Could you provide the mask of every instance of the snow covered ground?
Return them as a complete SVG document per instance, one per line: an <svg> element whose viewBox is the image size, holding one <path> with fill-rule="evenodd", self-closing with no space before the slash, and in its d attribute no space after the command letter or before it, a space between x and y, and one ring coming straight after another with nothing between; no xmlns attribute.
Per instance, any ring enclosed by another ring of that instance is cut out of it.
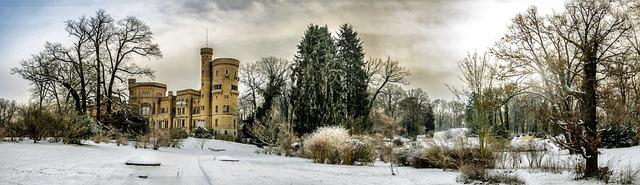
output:
<svg viewBox="0 0 640 185"><path fill-rule="evenodd" d="M96 144L89 141L83 146L43 143L34 144L29 141L18 143L0 143L0 184L259 184L263 185L280 184L390 184L457 184L455 180L459 173L437 169L416 169L409 167L399 167L399 175L391 176L388 165L379 162L372 166L352 166L316 164L307 159L259 154L255 154L256 146L216 140L209 141L203 150L195 146L196 140L191 138L183 142L184 148L162 148L156 151L149 149L137 149L132 146L117 146L113 144ZM571 174L554 174L519 170L514 172L524 178L527 184L599 184L594 182L571 181ZM615 163L640 167L640 146L631 148L602 150L601 160L603 164L610 160ZM128 160L137 156L142 156L162 162L162 166L131 166L123 164ZM210 151L206 148L222 148L227 151L215 152ZM221 158L240 160L238 162L220 161ZM147 179L139 178L138 175L148 175Z"/></svg>

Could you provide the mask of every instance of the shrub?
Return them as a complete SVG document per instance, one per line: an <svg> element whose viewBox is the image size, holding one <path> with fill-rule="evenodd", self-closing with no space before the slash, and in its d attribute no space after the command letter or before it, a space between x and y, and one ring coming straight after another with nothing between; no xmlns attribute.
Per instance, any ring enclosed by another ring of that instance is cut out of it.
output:
<svg viewBox="0 0 640 185"><path fill-rule="evenodd" d="M156 128L150 133L149 142L154 150L158 150L160 147L164 146L168 146L170 138L170 135L166 131L159 129Z"/></svg>
<svg viewBox="0 0 640 185"><path fill-rule="evenodd" d="M99 132L99 130L92 118L88 116L82 115L78 115L74 113L69 113L70 116L66 116L62 121L62 125L63 129L62 134L62 138L63 143L68 144L81 144L81 140L87 139L93 134Z"/></svg>
<svg viewBox="0 0 640 185"><path fill-rule="evenodd" d="M341 164L352 165L356 164L361 165L373 164L375 158L375 154L373 140L371 137L363 136L359 136L348 140L342 147L340 150L340 158Z"/></svg>
<svg viewBox="0 0 640 185"><path fill-rule="evenodd" d="M36 104L30 104L20 110L19 113L20 121L19 119L20 124L24 129L24 133L35 143L43 138L48 129L46 124L56 121L53 115L48 109L42 108Z"/></svg>
<svg viewBox="0 0 640 185"><path fill-rule="evenodd" d="M452 148L440 146L434 146L427 149L423 152L421 157L427 160L431 167L435 167L443 169L458 169L462 166L466 164L472 164L484 168L493 168L495 165L495 159L493 155L483 155L481 149L478 147L460 147Z"/></svg>
<svg viewBox="0 0 640 185"><path fill-rule="evenodd" d="M234 141L235 139L233 135L217 134L215 135L215 139L227 141ZM211 135L213 135L212 132Z"/></svg>
<svg viewBox="0 0 640 185"><path fill-rule="evenodd" d="M304 140L304 150L308 157L314 160L314 162L321 163L325 163L336 164L340 162L340 158L339 149L342 148L345 144L349 137L348 131L346 129L339 127L323 127L319 128Z"/></svg>
<svg viewBox="0 0 640 185"><path fill-rule="evenodd" d="M209 140L210 139L204 138L197 138L195 144L194 142L194 147L199 148L202 150L204 150L204 147Z"/></svg>
<svg viewBox="0 0 640 185"><path fill-rule="evenodd" d="M100 134L95 134L92 138L92 140L96 143L109 143L110 141L110 139L108 135L104 133L98 133Z"/></svg>
<svg viewBox="0 0 640 185"><path fill-rule="evenodd" d="M478 184L483 184L475 182L482 182L490 184L502 184L519 185L523 185L526 183L522 179L514 175L510 175L506 173L502 172L491 173L490 170L486 169L483 165L473 164L463 164L459 169L461 173L457 180L459 182L467 184L471 183Z"/></svg>
<svg viewBox="0 0 640 185"><path fill-rule="evenodd" d="M143 135L138 135L136 138L135 148L141 147L146 149L150 141L151 134L145 134Z"/></svg>
<svg viewBox="0 0 640 185"><path fill-rule="evenodd" d="M6 137L8 136L8 132L7 129L3 128L0 128L0 142L3 142L5 138Z"/></svg>
<svg viewBox="0 0 640 185"><path fill-rule="evenodd" d="M150 130L148 123L146 118L139 114L133 111L129 111L123 110L124 111L119 111L111 114L108 118L109 123L111 123L120 133L124 133L131 136L138 136L147 134Z"/></svg>
<svg viewBox="0 0 640 185"><path fill-rule="evenodd" d="M567 170L567 167L563 165L565 164L564 162L559 160L553 154L553 157L549 157L545 159L539 167L543 172L555 173L557 174L561 173L566 170Z"/></svg>
<svg viewBox="0 0 640 185"><path fill-rule="evenodd" d="M526 150L525 154L528 160L529 167L532 168L537 168L541 166L543 160L547 153L547 149L537 145L534 141L529 141L525 146L525 150Z"/></svg>
<svg viewBox="0 0 640 185"><path fill-rule="evenodd" d="M296 156L296 152L298 149L299 144L297 144L298 139L291 129L289 125L287 124L281 124L280 127L280 134L278 135L278 139L277 144L282 150L285 156Z"/></svg>
<svg viewBox="0 0 640 185"><path fill-rule="evenodd" d="M274 147L264 146L264 147L261 151L262 154L277 155L283 155L285 153L284 150L278 147Z"/></svg>
<svg viewBox="0 0 640 185"><path fill-rule="evenodd" d="M487 177L486 178L486 182L490 184L499 184L518 185L522 185L526 184L524 180L515 175L510 175L506 173L489 173Z"/></svg>
<svg viewBox="0 0 640 185"><path fill-rule="evenodd" d="M186 130L182 128L174 128L169 131L170 137L172 139L186 139L188 136L188 134Z"/></svg>
<svg viewBox="0 0 640 185"><path fill-rule="evenodd" d="M604 127L606 128L600 130L601 140L601 146L605 148L614 148L629 147L633 146L637 143L636 138L637 131L634 127L622 124L610 124Z"/></svg>
<svg viewBox="0 0 640 185"><path fill-rule="evenodd" d="M628 166L624 169L623 169L614 176L614 183L621 184L636 184L636 182L640 173L640 171L631 167L632 166Z"/></svg>
<svg viewBox="0 0 640 185"><path fill-rule="evenodd" d="M482 167L475 164L464 164L459 167L460 175L457 181L460 182L467 184L467 183L471 183L475 181L486 181L488 175L488 171L487 169Z"/></svg>
<svg viewBox="0 0 640 185"><path fill-rule="evenodd" d="M186 139L188 136L188 134L185 129L181 128L174 128L169 131L170 139L168 142L168 146L170 147L174 147L179 148L182 146L182 139Z"/></svg>
<svg viewBox="0 0 640 185"><path fill-rule="evenodd" d="M117 147L118 146L124 146L128 145L128 137L127 137L123 134L119 134L116 138Z"/></svg>
<svg viewBox="0 0 640 185"><path fill-rule="evenodd" d="M194 137L199 138L211 138L212 136L209 131L205 128L201 127L198 127L194 130L193 135L194 133Z"/></svg>

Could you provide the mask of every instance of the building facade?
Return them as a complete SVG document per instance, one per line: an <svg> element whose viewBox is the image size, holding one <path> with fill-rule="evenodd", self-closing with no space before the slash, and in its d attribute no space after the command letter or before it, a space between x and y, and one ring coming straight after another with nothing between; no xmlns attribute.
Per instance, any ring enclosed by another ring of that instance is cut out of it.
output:
<svg viewBox="0 0 640 185"><path fill-rule="evenodd" d="M239 75L238 77L239 63L238 59L228 58L219 58L213 59L213 49L206 47L200 49L201 61L201 85L200 90L191 89L177 90L175 96L172 91L167 91L167 85L155 82L138 82L134 79L128 79L130 97L129 103L142 115L148 119L151 128L171 129L172 128L183 128L190 132L199 127L213 130L216 136L223 136L226 138L237 138L238 134L238 112L237 108L239 92L238 87Z"/></svg>

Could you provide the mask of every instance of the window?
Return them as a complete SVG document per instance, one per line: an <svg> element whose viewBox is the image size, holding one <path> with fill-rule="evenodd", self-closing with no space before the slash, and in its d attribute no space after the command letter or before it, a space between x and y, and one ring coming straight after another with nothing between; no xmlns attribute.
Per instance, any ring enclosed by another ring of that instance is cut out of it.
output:
<svg viewBox="0 0 640 185"><path fill-rule="evenodd" d="M215 119L215 127L218 127L218 119Z"/></svg>
<svg viewBox="0 0 640 185"><path fill-rule="evenodd" d="M218 85L214 85L213 88L214 89L218 90L216 89L222 89L222 85L220 84L216 84Z"/></svg>
<svg viewBox="0 0 640 185"><path fill-rule="evenodd" d="M216 104L215 109L216 114L218 111L218 106Z"/></svg>
<svg viewBox="0 0 640 185"><path fill-rule="evenodd" d="M228 105L224 105L223 108L223 112L229 112L229 106Z"/></svg>
<svg viewBox="0 0 640 185"><path fill-rule="evenodd" d="M225 74L228 74L228 70L225 70Z"/></svg>
<svg viewBox="0 0 640 185"><path fill-rule="evenodd" d="M228 134L226 129L224 132L224 135L227 135Z"/></svg>
<svg viewBox="0 0 640 185"><path fill-rule="evenodd" d="M216 76L218 76L218 70L216 70Z"/></svg>
<svg viewBox="0 0 640 185"><path fill-rule="evenodd" d="M142 105L142 111L141 109L142 115L150 115L151 113L151 106L148 104L146 103Z"/></svg>
<svg viewBox="0 0 640 185"><path fill-rule="evenodd" d="M238 90L238 89L237 85L232 85L231 88L231 90Z"/></svg>
<svg viewBox="0 0 640 185"><path fill-rule="evenodd" d="M233 122L233 126L235 129L236 125L236 120L234 118Z"/></svg>

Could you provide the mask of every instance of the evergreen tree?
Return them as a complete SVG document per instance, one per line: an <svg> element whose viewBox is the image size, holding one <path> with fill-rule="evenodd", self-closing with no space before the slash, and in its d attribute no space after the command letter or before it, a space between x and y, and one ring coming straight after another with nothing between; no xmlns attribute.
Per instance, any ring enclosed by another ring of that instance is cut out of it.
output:
<svg viewBox="0 0 640 185"><path fill-rule="evenodd" d="M337 125L342 118L339 116L340 112L336 111L340 107L333 104L340 99L338 94L332 92L340 88L339 84L339 75L334 74L337 67L335 57L336 47L332 37L326 26L322 27L312 24L307 28L295 54L291 77L292 81L291 103L294 116L294 131L300 135L312 132L319 126L330 125Z"/></svg>
<svg viewBox="0 0 640 185"><path fill-rule="evenodd" d="M367 91L367 76L364 65L365 63L362 42L350 24L343 24L340 28L337 40L337 58L339 66L342 72L338 74L343 75L344 99L343 101L345 105L347 115L350 121L347 126L353 131L358 132L363 132L371 129L371 124L367 120L369 99Z"/></svg>

